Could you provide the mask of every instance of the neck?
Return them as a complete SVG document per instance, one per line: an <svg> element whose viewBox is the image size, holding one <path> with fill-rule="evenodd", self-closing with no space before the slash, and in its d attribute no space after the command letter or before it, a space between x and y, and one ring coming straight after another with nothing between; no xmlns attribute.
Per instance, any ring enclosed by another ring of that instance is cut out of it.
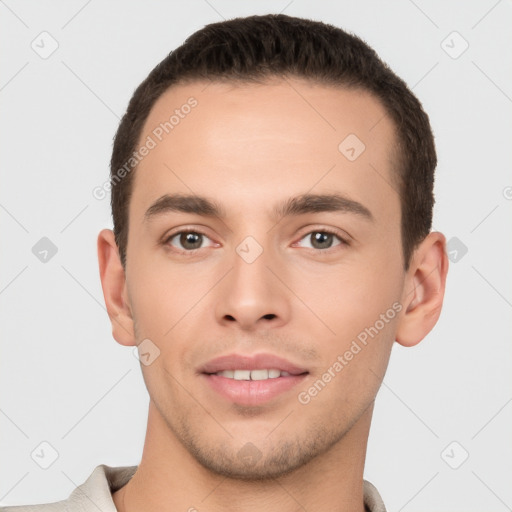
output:
<svg viewBox="0 0 512 512"><path fill-rule="evenodd" d="M128 483L112 495L118 512L134 512L140 510L147 512L158 512L164 509L195 512L207 509L211 512L239 510L242 503L244 511L279 510L283 512L291 512L299 509L364 512L363 495L363 470L373 406L373 402L341 440L325 453L317 456L313 460L292 472L274 479L255 481L234 479L213 473L196 461L172 433L151 400L150 401L147 432L141 461L134 475Z"/></svg>

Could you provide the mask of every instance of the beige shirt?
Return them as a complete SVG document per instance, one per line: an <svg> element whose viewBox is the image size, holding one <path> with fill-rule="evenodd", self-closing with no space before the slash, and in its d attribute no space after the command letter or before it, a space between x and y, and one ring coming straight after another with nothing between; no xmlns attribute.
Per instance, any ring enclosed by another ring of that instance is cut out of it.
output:
<svg viewBox="0 0 512 512"><path fill-rule="evenodd" d="M112 498L112 494L127 483L136 471L137 466L111 467L103 464L96 467L86 481L75 489L66 500L46 504L0 507L1 512L97 512L117 512ZM383 502L376 488L369 481L364 481L364 504L367 512L386 512Z"/></svg>

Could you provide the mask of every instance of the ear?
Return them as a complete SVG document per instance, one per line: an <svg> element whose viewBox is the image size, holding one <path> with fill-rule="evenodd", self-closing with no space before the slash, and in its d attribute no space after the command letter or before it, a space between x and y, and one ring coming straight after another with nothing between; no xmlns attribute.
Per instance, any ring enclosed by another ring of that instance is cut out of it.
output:
<svg viewBox="0 0 512 512"><path fill-rule="evenodd" d="M413 346L419 343L433 328L437 322L441 312L444 296L448 265L448 258L446 252L446 240L443 234L438 232L431 232L415 250L404 284L402 303L405 312L400 321L395 338L398 343L404 346Z"/></svg>
<svg viewBox="0 0 512 512"><path fill-rule="evenodd" d="M127 292L125 273L120 260L118 248L115 239L113 231L109 229L104 229L99 233L97 245L100 276L104 298L108 314L112 324L112 333L117 342L126 346L135 345L135 339L132 313Z"/></svg>

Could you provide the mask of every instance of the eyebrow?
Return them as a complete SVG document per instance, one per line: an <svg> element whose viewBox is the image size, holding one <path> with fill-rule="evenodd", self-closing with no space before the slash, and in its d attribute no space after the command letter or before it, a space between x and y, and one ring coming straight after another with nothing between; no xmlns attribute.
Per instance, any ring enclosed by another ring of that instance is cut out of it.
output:
<svg viewBox="0 0 512 512"><path fill-rule="evenodd" d="M292 216L296 216L309 213L332 212L351 213L373 222L374 218L370 210L360 203L340 194L333 193L331 194L304 194L296 196L274 206L272 210L272 217L277 218ZM193 194L165 194L158 199L145 211L145 220L149 221L153 218L172 211L184 213L189 213L207 217L217 217L224 220L227 216L225 209L217 202L206 197Z"/></svg>

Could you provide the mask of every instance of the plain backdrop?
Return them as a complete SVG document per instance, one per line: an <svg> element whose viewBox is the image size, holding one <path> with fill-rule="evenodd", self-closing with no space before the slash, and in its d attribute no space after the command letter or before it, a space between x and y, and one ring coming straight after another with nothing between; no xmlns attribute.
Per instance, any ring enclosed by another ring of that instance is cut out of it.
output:
<svg viewBox="0 0 512 512"><path fill-rule="evenodd" d="M1 158L0 217L2 232L0 276L1 354L0 365L0 503L7 505L49 502L66 498L99 464L132 465L139 463L145 434L148 395L132 347L122 347L113 340L99 281L95 237L103 227L112 227L108 199L94 199L92 190L107 181L112 139L134 89L160 60L203 25L238 16L279 12L329 22L362 36L411 87L429 114L436 138L438 158L434 228L447 236L451 260L444 309L436 328L415 349L396 346L376 403L364 477L376 485L390 511L502 511L512 508L512 359L511 355L512 269L512 177L511 173L512 109L512 2L491 0L448 2L444 0L343 1L255 1L191 0L186 2L73 0L44 2L4 0L0 2L0 42Z"/></svg>

